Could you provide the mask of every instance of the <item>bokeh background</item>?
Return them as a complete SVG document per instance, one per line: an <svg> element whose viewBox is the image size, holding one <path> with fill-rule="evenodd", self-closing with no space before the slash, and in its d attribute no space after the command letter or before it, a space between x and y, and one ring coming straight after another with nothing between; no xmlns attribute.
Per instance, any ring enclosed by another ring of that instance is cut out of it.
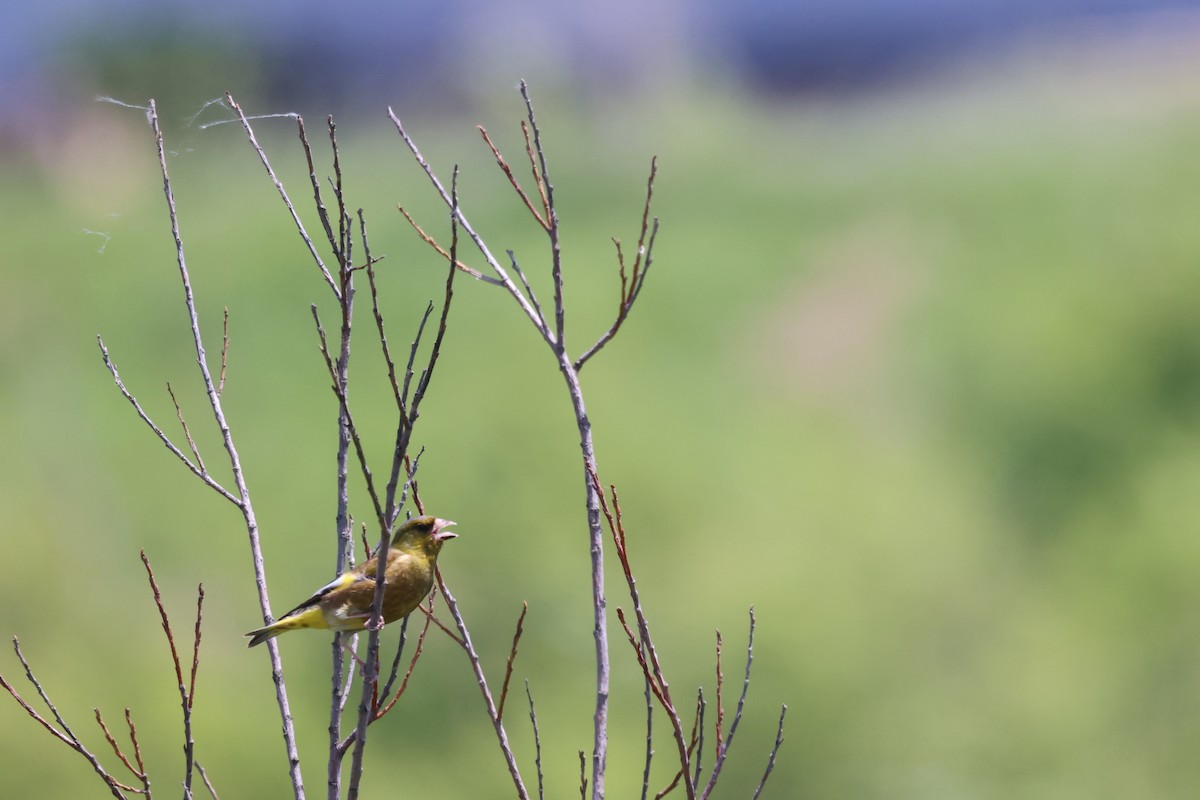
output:
<svg viewBox="0 0 1200 800"><path fill-rule="evenodd" d="M657 261L627 328L583 373L604 479L619 485L642 592L675 693L712 692L714 628L725 632L725 674L737 684L750 605L758 615L753 687L718 797L748 797L763 770L780 704L789 704L787 738L767 798L1194 798L1200 790L1200 434L1200 4L1190 2L901 0L611 3L565 8L552 2L152 3L129 0L12 7L0 32L0 442L1 632L17 636L57 705L96 753L107 751L90 709L117 721L132 706L159 791L172 792L181 769L178 694L137 551L149 554L184 639L200 581L208 594L194 728L198 755L223 797L286 797L286 772L266 654L244 649L241 633L260 623L239 513L186 473L137 420L104 371L94 337L102 333L128 385L167 430L178 431L164 383L172 383L213 471L223 467L194 364L151 136L140 111L94 100L159 101L201 319L214 354L227 306L232 340L225 402L258 511L274 607L282 610L328 578L333 564L335 405L316 347L309 304L334 317L327 292L244 137L212 101L229 89L251 113L302 112L329 175L321 120L336 114L351 205L366 209L394 340L406 342L425 303L440 296L442 266L394 211L400 202L435 232L445 216L383 114L392 105L443 176L459 163L464 208L498 253L512 247L547 298L547 250L473 129L479 123L520 163L518 80L529 80L547 143L563 226L571 348L578 352L606 327L618 295L611 236L634 242L650 157L659 156ZM592 664L582 484L568 400L546 348L506 294L461 279L445 349L418 433L424 501L462 530L442 562L497 682L522 600L531 605L516 673L538 701L548 796L577 792L577 750L590 750ZM509 797L512 793L465 658L445 637L431 637L407 697L372 734L366 797ZM89 767L0 696L0 793L7 797L105 797ZM328 662L327 638L312 634L282 640L310 793L322 793ZM643 744L641 680L615 625L609 796L636 797ZM363 315L354 401L379 466L388 453L390 395ZM261 119L256 129L315 233L301 155L289 120ZM518 693L507 718L528 782L534 777L532 740ZM666 784L671 743L661 737L655 784ZM22 668L7 652L0 673L17 681ZM609 606L628 605L615 572Z"/></svg>

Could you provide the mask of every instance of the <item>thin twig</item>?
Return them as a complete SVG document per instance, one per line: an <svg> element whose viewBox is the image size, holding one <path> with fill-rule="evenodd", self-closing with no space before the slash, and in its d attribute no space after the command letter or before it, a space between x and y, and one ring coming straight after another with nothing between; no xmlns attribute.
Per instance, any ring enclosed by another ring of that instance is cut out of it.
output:
<svg viewBox="0 0 1200 800"><path fill-rule="evenodd" d="M145 776L134 767L120 747L104 721L101 713L98 708L93 708L94 716L106 739L117 757L134 777L141 779Z"/></svg>
<svg viewBox="0 0 1200 800"><path fill-rule="evenodd" d="M184 251L173 190L166 163L166 152L155 103L150 101L148 116L154 135L173 240L176 247L176 256L199 368L215 419L228 455L237 496L233 497L207 476L197 473L206 484L216 488L241 509L247 530L260 606L264 622L271 622L270 604L257 521L232 433L224 413L220 397L208 366ZM267 644L280 714L294 800L304 800L304 791L293 721L277 642L272 638ZM282 190L254 137L249 125L231 96L227 94L226 99L242 120L243 126L276 185ZM101 348L116 380L116 372L101 341ZM122 388L122 392L132 401L131 396Z"/></svg>
<svg viewBox="0 0 1200 800"><path fill-rule="evenodd" d="M777 754L784 740L783 731L784 727L784 723L787 707L785 703L781 708L776 737L772 748L770 752L767 765L761 779L752 796L752 800L757 800L761 794L767 780L774 768Z"/></svg>
<svg viewBox="0 0 1200 800"><path fill-rule="evenodd" d="M496 146L483 126L476 126L485 142L490 149L499 166L505 174L513 188L542 228L549 231L549 223L535 207L529 197L521 187L512 170ZM534 175L535 181L540 193L542 183L535 168ZM543 201L546 197L542 193Z"/></svg>
<svg viewBox="0 0 1200 800"><path fill-rule="evenodd" d="M189 709L194 705L196 676L198 671L199 653L201 638L202 612L203 602L205 595L202 582L198 587L196 620L194 630L194 639L193 656L190 679L187 694Z"/></svg>
<svg viewBox="0 0 1200 800"><path fill-rule="evenodd" d="M436 583L456 624L461 638L460 643L467 654L485 703L487 712L492 722L513 783L521 800L529 800L529 796L523 781L502 721L499 716L478 656L473 645L468 629L455 600L445 583L440 571L435 568Z"/></svg>
<svg viewBox="0 0 1200 800"><path fill-rule="evenodd" d="M750 683L753 658L753 646L756 621L753 606L749 610L749 628L746 652L746 662L743 683L732 722L727 736L721 743L709 781L701 796L702 800L709 797L716 784L742 717L744 706Z"/></svg>
<svg viewBox="0 0 1200 800"><path fill-rule="evenodd" d="M651 687L652 683L650 675L643 673L644 685L644 696L646 707L646 745L643 774L642 787L640 796L641 800L646 800L648 794L652 760L654 755L653 742L653 727L654 697ZM644 643L640 643L639 647L643 652L642 657L644 660Z"/></svg>
<svg viewBox="0 0 1200 800"><path fill-rule="evenodd" d="M451 263L459 270L465 272L478 280L496 285L503 285L499 279L488 276L456 259L451 259L450 253L446 250L431 236L425 232L404 207L397 206L398 210L405 218L420 238Z"/></svg>
<svg viewBox="0 0 1200 800"><path fill-rule="evenodd" d="M530 688L528 679L525 679L525 685L526 693L529 705L529 715L533 732L535 749L535 764L537 776L538 794L539 800L544 800L544 784L541 755L541 742L536 711Z"/></svg>
<svg viewBox="0 0 1200 800"><path fill-rule="evenodd" d="M229 334L229 310L227 306L224 308L223 331L223 339L221 355L221 366L217 390L218 396L222 395L226 380L229 347L230 343Z"/></svg>
<svg viewBox="0 0 1200 800"><path fill-rule="evenodd" d="M97 336L97 341L101 351L104 364L112 376L115 384L120 392L133 407L138 416L154 433L171 452L196 476L230 502L240 507L241 501L207 473L203 466L194 463L174 444L163 430L156 425L129 390L125 386L120 377L117 369L101 337Z"/></svg>
<svg viewBox="0 0 1200 800"><path fill-rule="evenodd" d="M608 523L612 538L628 587L639 632L636 637L626 621L622 610L618 608L618 616L645 676L651 680L651 688L667 715L675 741L685 790L689 800L695 800L695 787L689 773L690 759L680 717L671 698L669 686L665 678L649 628L648 620L642 608L627 549L627 543L618 495L615 486L610 485L612 504L611 509L602 492L599 497L600 507ZM593 471L591 478L599 493L598 476Z"/></svg>
<svg viewBox="0 0 1200 800"><path fill-rule="evenodd" d="M528 608L528 603L523 600L523 607L518 619L510 653L507 661L504 679L497 711L498 718L502 719L507 695L520 639L523 632L523 624Z"/></svg>
<svg viewBox="0 0 1200 800"><path fill-rule="evenodd" d="M537 121L527 83L523 79L520 83L520 92L525 103L529 127L532 132L533 150L537 157L536 168L547 214L543 226L548 235L551 251L551 274L554 291L555 323L553 348L560 357L565 354L565 305L563 297L563 281L558 219L555 203L553 186L550 180L546 156L541 139L541 133Z"/></svg>
<svg viewBox="0 0 1200 800"><path fill-rule="evenodd" d="M174 393L170 382L166 382L166 387L173 404L176 411L177 417L182 427L186 440L200 470L206 474L207 470L199 453L177 399Z"/></svg>
<svg viewBox="0 0 1200 800"><path fill-rule="evenodd" d="M499 279L491 278L473 270L467 270L480 279L490 283L501 285L511 294L549 343L553 344L553 333L547 328L538 325L537 315L532 306L512 281L504 268L494 256L482 238L470 224L464 213L447 191L404 128L402 123L391 108L388 109L389 116L405 144L429 179L448 208L456 208L456 218ZM449 254L438 246L439 251L449 258ZM461 269L456 258L450 262ZM428 243L435 244L431 238L423 236ZM412 223L419 233L419 227Z"/></svg>
<svg viewBox="0 0 1200 800"><path fill-rule="evenodd" d="M209 779L205 770L201 764L197 761L196 766L199 773L205 786L213 800L220 800L220 799L213 785Z"/></svg>
<svg viewBox="0 0 1200 800"><path fill-rule="evenodd" d="M531 138L529 125L523 119L520 124L525 144L525 149L535 184L538 188L543 214L547 219L550 215L549 203L545 184L538 170L538 163Z"/></svg>
<svg viewBox="0 0 1200 800"><path fill-rule="evenodd" d="M93 754L76 737L51 701L26 660L20 648L19 640L14 636L13 643L15 652L25 671L26 676L50 711L52 715L61 728L61 732L32 708L6 679L0 676L0 684L36 722L58 739L84 757L117 800L128 800L122 791L138 791L132 787L127 787L108 773Z"/></svg>
<svg viewBox="0 0 1200 800"><path fill-rule="evenodd" d="M191 702L187 687L184 681L182 668L175 642L173 632L151 564L143 548L140 552L141 559L147 573L155 604L160 614L162 627L166 635L177 679L177 686L180 694L183 717L185 765L184 788L186 795L190 797L194 763L194 742L191 727ZM196 658L198 659L200 606L198 602L198 614L196 648ZM193 681L194 679L196 661L193 661ZM199 596L203 597L202 587Z"/></svg>
<svg viewBox="0 0 1200 800"><path fill-rule="evenodd" d="M227 93L226 98L229 105L238 117L249 140L286 207L301 237L325 280L336 296L340 293L336 282L321 258L313 241L309 235L282 183L276 175L263 149L259 144L246 116L231 95ZM288 115L297 121L300 131L301 140L309 159L309 168L314 186L318 186L313 168L310 149L304 135L303 120L297 113ZM322 220L326 227L326 234L332 238L332 233L328 226L327 214L322 213ZM323 212L324 208L317 191L318 210Z"/></svg>
<svg viewBox="0 0 1200 800"><path fill-rule="evenodd" d="M581 800L586 800L588 782L586 772L586 762L584 750L579 750L578 755L580 767L580 796Z"/></svg>
<svg viewBox="0 0 1200 800"><path fill-rule="evenodd" d="M604 347L617 333L628 316L641 291L653 260L653 249L660 223L656 217L651 221L649 216L653 195L653 189L657 171L657 160L655 156L651 162L650 174L647 183L646 195L643 207L637 251L630 276L626 276L624 254L619 240L613 240L616 247L621 285L617 313L611 326L589 349L574 362L575 370L580 370L587 361Z"/></svg>
<svg viewBox="0 0 1200 800"><path fill-rule="evenodd" d="M721 631L717 629L715 655L717 718L715 722L716 752L718 756L724 740L723 733L724 710L723 701L723 691L724 677L722 669L722 649L723 641Z"/></svg>

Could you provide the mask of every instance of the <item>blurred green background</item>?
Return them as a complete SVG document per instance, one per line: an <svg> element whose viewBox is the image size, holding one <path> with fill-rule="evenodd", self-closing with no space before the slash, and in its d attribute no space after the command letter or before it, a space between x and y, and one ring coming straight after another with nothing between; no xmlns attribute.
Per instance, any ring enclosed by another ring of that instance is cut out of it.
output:
<svg viewBox="0 0 1200 800"><path fill-rule="evenodd" d="M714 691L714 628L725 633L726 704L735 698L750 605L758 616L753 686L717 798L749 797L766 763L780 704L789 704L787 737L766 798L1192 798L1200 789L1193 753L1200 742L1200 491L1200 225L1200 118L1194 24L1142 30L1066 29L851 87L764 87L720 58L638 65L637 78L588 82L580 65L503 49L450 73L412 74L356 104L326 85L278 87L244 40L222 28L71 35L46 69L58 94L6 116L0 199L5 261L0 276L0 542L9 568L0 588L0 631L16 636L54 701L95 753L107 751L90 709L115 722L132 706L157 789L172 792L181 770L178 696L137 550L152 558L179 636L187 641L197 582L208 594L194 725L198 756L223 797L287 796L286 770L266 654L245 649L241 633L260 624L241 515L184 471L135 417L104 371L94 337L101 333L126 383L162 426L180 439L164 383L173 385L211 469L226 474L194 362L150 131L139 111L90 101L92 94L161 102L183 235L211 358L219 350L221 309L229 307L231 344L225 404L254 498L276 611L301 599L332 572L336 407L316 346L309 304L334 325L329 294L242 134L217 106L190 116L227 88L253 113L303 110L326 176L323 113L336 109L349 203L366 211L393 343L409 342L421 309L440 295L443 267L394 210L398 202L444 239L444 213L381 110L391 102L443 178L459 163L464 209L497 253L512 248L548 303L547 249L472 127L483 123L515 164L521 161L519 77L532 83L562 217L570 348L578 354L608 325L618 294L611 236L634 243L651 154L660 158L654 210L663 219L653 272L626 328L582 373L604 481L618 484L642 594L675 696ZM569 403L548 351L507 294L460 276L446 344L419 428L422 496L430 510L460 523L442 563L497 685L522 600L531 606L515 674L538 701L548 796L577 791L577 750L590 750L592 662L583 488ZM507 774L463 653L432 633L409 694L372 733L365 797L511 797ZM105 797L89 767L0 697L0 779L5 797ZM281 641L310 796L322 796L329 660L326 636L297 634ZM641 680L614 618L609 797L637 796L643 745ZM389 451L391 401L362 292L352 396L379 475ZM292 122L270 118L255 126L314 236L318 230ZM536 773L523 699L515 691L506 720L528 784ZM661 721L655 785L669 780L671 743ZM629 606L618 572L610 570L609 607ZM0 673L17 682L22 668L7 652ZM361 490L352 499L356 518L370 516Z"/></svg>

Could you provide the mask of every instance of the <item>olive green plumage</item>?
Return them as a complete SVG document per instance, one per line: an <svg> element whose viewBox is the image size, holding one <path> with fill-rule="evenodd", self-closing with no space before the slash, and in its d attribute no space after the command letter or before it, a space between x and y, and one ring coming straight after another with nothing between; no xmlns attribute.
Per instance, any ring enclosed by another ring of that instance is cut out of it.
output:
<svg viewBox="0 0 1200 800"><path fill-rule="evenodd" d="M395 531L387 556L382 614L385 624L401 619L413 611L432 589L437 558L445 541L458 535L446 529L456 523L430 516L422 516L406 522ZM344 573L273 623L245 634L251 638L247 646L252 647L285 632L302 628L331 629L335 631L362 631L369 619L375 591L378 562L375 556L362 564Z"/></svg>

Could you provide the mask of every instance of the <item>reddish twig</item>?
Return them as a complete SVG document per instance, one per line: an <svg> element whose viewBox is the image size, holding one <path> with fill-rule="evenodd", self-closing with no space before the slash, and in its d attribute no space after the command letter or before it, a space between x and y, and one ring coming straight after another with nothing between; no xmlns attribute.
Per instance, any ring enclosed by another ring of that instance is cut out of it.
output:
<svg viewBox="0 0 1200 800"><path fill-rule="evenodd" d="M98 708L93 710L95 718L105 737L117 757L124 765L142 784L142 789L137 789L131 786L121 784L121 788L138 793L150 798L149 780L144 771L140 771L134 767L120 747L106 725Z"/></svg>
<svg viewBox="0 0 1200 800"><path fill-rule="evenodd" d="M502 719L507 695L520 639L523 632L523 624L528 608L528 603L523 600L523 606L517 622L510 652L507 662L503 684L497 710L497 717Z"/></svg>
<svg viewBox="0 0 1200 800"><path fill-rule="evenodd" d="M476 126L491 151L498 165L505 174L511 185L526 207L544 230L549 230L550 224L534 206L529 197L520 185L511 168L491 139L484 126ZM529 152L534 168L534 179L543 201L543 206L547 207L541 176L538 173L531 148ZM522 129L526 131L526 140L528 149L528 132L523 122Z"/></svg>
<svg viewBox="0 0 1200 800"><path fill-rule="evenodd" d="M543 214L547 219L550 215L550 204L545 184L538 169L538 163L530 133L530 128L526 121L522 120L520 125L525 143L525 149L535 184L538 188Z"/></svg>
<svg viewBox="0 0 1200 800"><path fill-rule="evenodd" d="M155 604L160 614L162 627L166 635L177 680L177 686L180 694L183 717L184 737L185 771L184 783L185 793L190 796L194 763L194 743L191 727L191 699L187 686L184 681L182 668L175 642L173 632L150 561L142 549L139 554L147 573ZM203 591L201 586L199 596L197 618L197 633L194 654L192 677L194 682L195 672L198 661L199 629Z"/></svg>
<svg viewBox="0 0 1200 800"><path fill-rule="evenodd" d="M702 800L708 797L714 789L741 720L750 683L753 658L753 646L756 622L753 606L749 610L749 628L746 652L746 663L742 688L728 735L720 742L715 763L707 785L701 796Z"/></svg>
<svg viewBox="0 0 1200 800"><path fill-rule="evenodd" d="M406 219L420 238L430 246L457 269L467 273L475 279L494 284L501 283L496 279L485 275L455 258L451 258L450 253L446 250L416 222L406 209L401 206L397 206L398 210Z"/></svg>

